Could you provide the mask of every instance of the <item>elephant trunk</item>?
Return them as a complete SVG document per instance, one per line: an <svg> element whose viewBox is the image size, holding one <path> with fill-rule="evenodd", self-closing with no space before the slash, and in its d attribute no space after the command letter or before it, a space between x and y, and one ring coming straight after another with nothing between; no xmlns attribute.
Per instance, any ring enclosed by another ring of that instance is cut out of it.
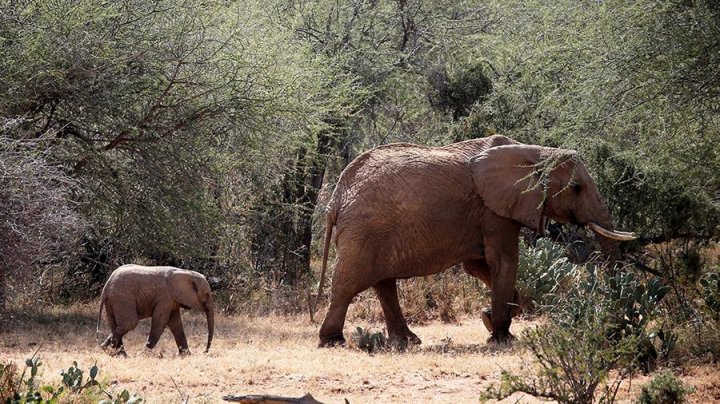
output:
<svg viewBox="0 0 720 404"><path fill-rule="evenodd" d="M618 241L614 239L609 238L602 236L596 238L600 246L600 250L602 254L605 259L611 262L616 262L621 259L621 255Z"/></svg>
<svg viewBox="0 0 720 404"><path fill-rule="evenodd" d="M206 305L206 314L208 330L208 334L206 350L205 352L208 352L210 348L214 333L214 312L213 307L211 302Z"/></svg>

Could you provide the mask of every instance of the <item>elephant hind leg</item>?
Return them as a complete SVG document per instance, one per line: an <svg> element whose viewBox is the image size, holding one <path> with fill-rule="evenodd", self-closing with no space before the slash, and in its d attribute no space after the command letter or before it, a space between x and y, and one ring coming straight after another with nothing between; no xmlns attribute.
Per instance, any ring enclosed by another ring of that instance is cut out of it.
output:
<svg viewBox="0 0 720 404"><path fill-rule="evenodd" d="M112 340L110 344L112 348L121 350L124 354L123 341L123 336L136 327L138 321L137 317L135 317L126 323L119 323L115 328L112 333L110 337Z"/></svg>
<svg viewBox="0 0 720 404"><path fill-rule="evenodd" d="M109 346L114 342L113 336L112 332L104 341L101 345L102 348L105 348Z"/></svg>
<svg viewBox="0 0 720 404"><path fill-rule="evenodd" d="M386 279L373 286L382 306L390 342L398 347L403 348L410 344L421 344L421 340L409 328L400 306L397 291L397 283L395 279Z"/></svg>
<svg viewBox="0 0 720 404"><path fill-rule="evenodd" d="M328 347L341 345L345 345L345 339L343 335L343 328L348 308L352 300L355 295L338 297L334 292L331 298L331 302L319 333L320 340L319 347Z"/></svg>
<svg viewBox="0 0 720 404"><path fill-rule="evenodd" d="M135 306L115 310L111 304L106 304L106 316L111 333L100 346L103 348L111 347L118 354L125 356L127 356L125 352L122 339L125 334L135 328L138 322L137 316L135 313Z"/></svg>
<svg viewBox="0 0 720 404"><path fill-rule="evenodd" d="M117 326L111 304L105 304L105 310L107 322L110 330L111 330L111 334L107 337L101 345L102 348L105 348L109 346L114 343L114 337L113 339L114 332Z"/></svg>
<svg viewBox="0 0 720 404"><path fill-rule="evenodd" d="M375 281L364 264L367 260L367 254L351 250L352 251L338 251L338 258L333 271L332 287L329 307L319 333L320 340L319 347L343 345L345 341L343 330L348 308L355 296L359 293L373 286Z"/></svg>

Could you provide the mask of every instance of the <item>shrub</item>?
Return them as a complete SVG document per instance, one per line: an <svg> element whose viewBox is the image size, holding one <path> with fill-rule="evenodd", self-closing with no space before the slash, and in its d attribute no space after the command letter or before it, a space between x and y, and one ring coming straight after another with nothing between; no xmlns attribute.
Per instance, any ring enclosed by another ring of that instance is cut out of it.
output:
<svg viewBox="0 0 720 404"><path fill-rule="evenodd" d="M592 403L598 387L605 383L599 402L609 402L613 401L621 380L627 373L635 355L634 350L635 342L634 338L627 338L616 342L605 338L605 325L601 322L595 322L591 328L561 328L552 324L524 331L520 345L528 349L533 355L537 370L534 376L512 374L506 371L502 372L500 387L490 386L480 399L502 399L516 392L522 392L536 397L552 399L562 403ZM615 368L621 368L614 381L607 383L610 371Z"/></svg>
<svg viewBox="0 0 720 404"><path fill-rule="evenodd" d="M700 279L701 294L705 303L715 316L720 316L720 272L710 272Z"/></svg>
<svg viewBox="0 0 720 404"><path fill-rule="evenodd" d="M548 317L548 323L538 328L527 330L522 334L520 345L531 352L536 368L534 375L515 375L504 371L500 386L490 386L482 398L504 398L516 392L523 392L537 397L548 398L564 403L593 402L597 389L603 386L599 402L612 402L622 379L639 366L646 371L652 367L657 356L653 342L656 335L649 328L659 302L670 290L655 279L644 282L633 273L627 271L611 272L599 272L594 265L574 266L568 270L567 279L573 279L573 287L553 295L553 304L542 307ZM612 369L617 369L614 380L609 380Z"/></svg>
<svg viewBox="0 0 720 404"><path fill-rule="evenodd" d="M370 353L387 351L390 347L388 341L383 332L373 332L369 329L362 329L361 327L357 327L355 331L351 336L351 339L356 347L361 350Z"/></svg>
<svg viewBox="0 0 720 404"><path fill-rule="evenodd" d="M576 268L564 255L565 251L562 246L546 238L537 239L536 246L528 246L521 240L520 247L517 287L524 305L525 313L533 313L542 310L542 306L551 304L555 295L563 293L562 287L568 277Z"/></svg>
<svg viewBox="0 0 720 404"><path fill-rule="evenodd" d="M429 90L427 96L433 108L450 113L455 121L467 116L475 104L484 102L492 91L492 82L485 71L485 67L481 63L473 66L458 66L449 68L445 66L438 66L430 71L427 75Z"/></svg>
<svg viewBox="0 0 720 404"><path fill-rule="evenodd" d="M38 371L42 364L38 356L34 355L26 360L25 368L19 378L17 376L18 370L17 366L11 363L5 364L0 364L0 402L7 403L43 403L52 404L60 402L98 402L102 404L135 404L142 403L142 399L124 390L118 394L114 395L105 390L105 385L96 379L99 369L95 364L90 368L87 379L75 360L73 366L61 372L62 379L60 385L46 384L41 384L38 378ZM29 369L29 378L24 378Z"/></svg>
<svg viewBox="0 0 720 404"><path fill-rule="evenodd" d="M672 371L667 370L657 375L648 385L643 386L639 399L639 403L644 404L662 404L681 403L685 401L685 396L694 391L694 387L685 387L680 379L678 379Z"/></svg>

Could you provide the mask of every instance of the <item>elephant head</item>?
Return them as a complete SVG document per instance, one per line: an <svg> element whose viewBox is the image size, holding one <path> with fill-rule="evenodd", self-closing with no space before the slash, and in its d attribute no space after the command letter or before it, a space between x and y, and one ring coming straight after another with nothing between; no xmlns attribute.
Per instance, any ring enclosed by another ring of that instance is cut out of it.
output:
<svg viewBox="0 0 720 404"><path fill-rule="evenodd" d="M206 352L209 351L213 337L214 331L214 312L211 289L205 277L195 271L176 269L168 275L168 286L170 290L170 294L180 307L187 309L191 309L204 311L206 315L208 330L208 337L207 341Z"/></svg>
<svg viewBox="0 0 720 404"><path fill-rule="evenodd" d="M612 258L618 255L617 245L609 240L633 240L635 234L613 230L609 212L603 201L597 188L587 169L575 151L530 145L518 144L491 148L470 159L474 183L485 205L496 214L516 221L543 234L546 219L550 218L558 222L586 226L601 236L600 242L604 253Z"/></svg>

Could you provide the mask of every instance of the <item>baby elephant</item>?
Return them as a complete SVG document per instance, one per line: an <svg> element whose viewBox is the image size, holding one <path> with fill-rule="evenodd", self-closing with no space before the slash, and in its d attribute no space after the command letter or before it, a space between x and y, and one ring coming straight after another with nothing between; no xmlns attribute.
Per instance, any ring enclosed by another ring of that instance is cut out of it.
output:
<svg viewBox="0 0 720 404"><path fill-rule="evenodd" d="M116 269L109 278L102 292L97 328L99 333L103 305L105 306L108 324L112 332L101 345L104 348L111 345L120 354L125 355L122 339L125 334L135 328L140 319L152 317L150 334L145 345L149 350L155 346L167 325L172 332L181 355L190 354L180 315L180 308L202 310L206 313L208 332L206 352L209 350L214 333L214 313L210 287L205 277L198 272L171 267L151 267L136 265L125 265Z"/></svg>

